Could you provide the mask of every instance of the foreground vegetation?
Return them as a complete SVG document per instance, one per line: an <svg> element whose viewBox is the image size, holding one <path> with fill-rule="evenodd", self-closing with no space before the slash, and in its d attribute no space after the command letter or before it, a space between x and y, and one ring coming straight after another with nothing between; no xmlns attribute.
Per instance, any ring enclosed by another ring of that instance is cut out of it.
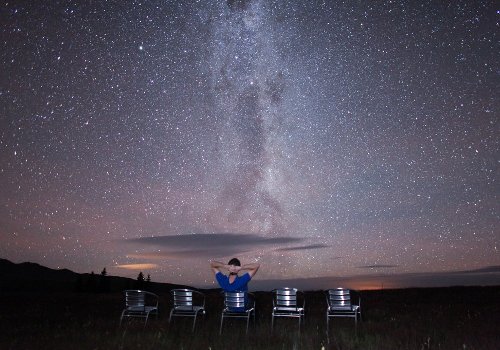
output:
<svg viewBox="0 0 500 350"><path fill-rule="evenodd" d="M325 315L325 298L322 292L306 292L306 323L299 334L297 319L278 319L274 330L271 334L271 315L272 301L270 293L257 293L257 318L255 327L246 336L244 320L231 320L225 325L223 335L219 336L220 313L222 302L220 294L215 291L207 292L207 315L198 322L195 333L191 333L191 318L178 318L169 325L170 297L168 293L160 293L160 318L150 320L144 330L141 321L130 321L119 327L119 318L123 305L123 295L119 293L2 293L0 307L0 349L207 349L383 349L500 349L500 287L468 287L462 288L412 289L398 290L362 291L363 320L356 329L352 319L335 319L327 337Z"/></svg>

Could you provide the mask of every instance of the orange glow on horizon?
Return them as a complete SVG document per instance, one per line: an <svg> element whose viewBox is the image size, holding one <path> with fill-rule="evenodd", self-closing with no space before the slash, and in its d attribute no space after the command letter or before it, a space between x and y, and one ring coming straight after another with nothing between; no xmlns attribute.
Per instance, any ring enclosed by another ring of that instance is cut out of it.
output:
<svg viewBox="0 0 500 350"><path fill-rule="evenodd" d="M116 265L113 267L129 270L143 270L154 269L158 267L158 265L156 264L147 263L143 263L141 264L130 264Z"/></svg>

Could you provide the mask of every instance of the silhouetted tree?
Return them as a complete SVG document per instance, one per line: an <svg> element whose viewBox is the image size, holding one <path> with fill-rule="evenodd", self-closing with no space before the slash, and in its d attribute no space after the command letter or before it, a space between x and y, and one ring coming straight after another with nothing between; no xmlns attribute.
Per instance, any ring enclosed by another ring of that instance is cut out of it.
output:
<svg viewBox="0 0 500 350"><path fill-rule="evenodd" d="M144 282L144 274L141 272L143 271L141 271L138 276L137 279L137 281L142 282Z"/></svg>
<svg viewBox="0 0 500 350"><path fill-rule="evenodd" d="M137 278L137 284L136 282L137 289L139 289L143 288L145 280L144 275L141 270Z"/></svg>
<svg viewBox="0 0 500 350"><path fill-rule="evenodd" d="M109 292L110 288L109 277L108 279L106 268L104 268L101 273L99 278L99 282L98 291L101 292Z"/></svg>

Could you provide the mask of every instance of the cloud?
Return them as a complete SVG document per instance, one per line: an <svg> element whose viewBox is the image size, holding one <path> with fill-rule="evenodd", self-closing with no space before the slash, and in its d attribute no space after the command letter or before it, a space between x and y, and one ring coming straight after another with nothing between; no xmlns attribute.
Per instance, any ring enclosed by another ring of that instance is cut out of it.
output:
<svg viewBox="0 0 500 350"><path fill-rule="evenodd" d="M301 242L302 238L286 237L267 237L254 234L218 233L206 234L195 234L187 234L171 236L162 236L144 237L124 240L127 243L132 243L151 246L155 247L156 251L151 253L138 254L134 257L167 258L217 257L221 257L232 256L257 249L262 249L268 247L272 248L293 243Z"/></svg>
<svg viewBox="0 0 500 350"><path fill-rule="evenodd" d="M500 266L496 265L498 266L489 266L477 269L472 270L458 271L457 273L475 274L492 273L499 273L500 271Z"/></svg>
<svg viewBox="0 0 500 350"><path fill-rule="evenodd" d="M179 259L205 258L224 257L218 249L199 249L195 250L159 251L141 253L127 254L127 258L154 260ZM227 254L232 256L234 255L241 254L247 252L246 250L240 250L233 254Z"/></svg>
<svg viewBox="0 0 500 350"><path fill-rule="evenodd" d="M275 250L277 251L292 251L305 250L318 249L330 247L328 245L320 244L311 244L313 245L302 246L283 248L279 248Z"/></svg>
<svg viewBox="0 0 500 350"><path fill-rule="evenodd" d="M392 268L396 268L400 266L398 265L389 265L379 264L376 264L372 265L359 266L356 268L369 269L381 269Z"/></svg>
<svg viewBox="0 0 500 350"><path fill-rule="evenodd" d="M157 264L145 263L141 264L130 264L116 265L112 267L117 268L119 268L129 270L142 270L155 269L159 266Z"/></svg>

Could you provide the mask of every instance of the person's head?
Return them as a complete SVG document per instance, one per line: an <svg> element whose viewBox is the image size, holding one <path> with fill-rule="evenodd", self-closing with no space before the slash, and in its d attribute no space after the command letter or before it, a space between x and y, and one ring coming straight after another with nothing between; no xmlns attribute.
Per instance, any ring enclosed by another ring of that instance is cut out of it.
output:
<svg viewBox="0 0 500 350"><path fill-rule="evenodd" d="M241 266L241 264L239 260L240 259L234 258L232 258L228 263L228 265Z"/></svg>
<svg viewBox="0 0 500 350"><path fill-rule="evenodd" d="M229 266L241 266L240 260L236 258L232 258L228 263ZM237 270L233 270L231 267L229 270L230 271L230 275L236 275L238 274Z"/></svg>

